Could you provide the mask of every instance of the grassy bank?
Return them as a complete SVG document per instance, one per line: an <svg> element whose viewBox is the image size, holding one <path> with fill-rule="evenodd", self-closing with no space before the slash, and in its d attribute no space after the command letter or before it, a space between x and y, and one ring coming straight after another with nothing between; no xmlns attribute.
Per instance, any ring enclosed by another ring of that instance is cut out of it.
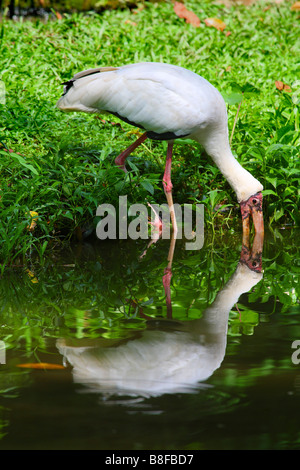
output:
<svg viewBox="0 0 300 470"><path fill-rule="evenodd" d="M161 182L164 166L165 144L148 141L131 157L127 177L113 165L114 157L136 138L135 129L112 118L79 114L65 115L56 109L55 104L62 92L61 83L77 72L86 68L144 61L164 61L191 69L207 78L222 92L228 104L230 133L234 130L231 148L242 164L265 185L265 220L272 226L297 224L298 187L299 115L300 83L296 76L299 71L299 12L291 10L291 4L258 3L249 8L241 6L228 8L208 2L191 2L185 5L201 19L200 27L194 27L175 15L172 3L148 4L142 9L106 11L100 15L94 13L63 15L61 19L24 21L3 20L0 26L2 91L0 109L0 209L1 213L0 230L1 261L3 265L22 263L36 248L41 256L54 244L80 235L84 226L95 223L96 207L103 202L116 204L120 195L128 195L128 204L150 202L165 203ZM219 172L197 145L181 141L176 146L172 178L176 203L206 203L206 228L223 229L240 225L235 196ZM204 19L211 17L222 19L226 25L224 32L205 25ZM218 204L227 205L231 212L217 215L212 209ZM38 213L35 229L30 230L32 212Z"/></svg>

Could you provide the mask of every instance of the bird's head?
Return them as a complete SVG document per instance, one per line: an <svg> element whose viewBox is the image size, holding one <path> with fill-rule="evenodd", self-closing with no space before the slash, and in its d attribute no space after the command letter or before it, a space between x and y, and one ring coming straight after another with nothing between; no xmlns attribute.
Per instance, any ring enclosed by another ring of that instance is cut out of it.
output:
<svg viewBox="0 0 300 470"><path fill-rule="evenodd" d="M253 226L254 224L255 233L264 233L263 211L262 207L263 197L261 191L249 197L246 201L240 202L241 214L242 215L243 233L249 233L250 229L250 219L252 214Z"/></svg>

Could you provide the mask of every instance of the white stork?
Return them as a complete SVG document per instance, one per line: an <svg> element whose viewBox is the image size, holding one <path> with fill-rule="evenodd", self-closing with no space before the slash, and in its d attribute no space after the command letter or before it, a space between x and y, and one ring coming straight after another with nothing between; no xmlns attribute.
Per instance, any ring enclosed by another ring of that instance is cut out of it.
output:
<svg viewBox="0 0 300 470"><path fill-rule="evenodd" d="M200 143L213 160L235 192L241 208L243 224L243 233L249 232L251 214L256 233L263 233L262 193L263 185L242 167L232 153L229 145L227 112L225 102L217 89L201 76L181 67L160 63L138 63L117 67L102 67L79 72L69 81L64 84L64 93L57 103L57 107L63 111L81 111L89 113L110 113L135 126L146 131L139 138L116 158L115 163L126 172L125 161L128 155L140 145L147 138L168 141L166 164L163 179L163 185L170 211L173 228L176 232L176 223L172 195L171 168L173 144L175 139L187 137Z"/></svg>
<svg viewBox="0 0 300 470"><path fill-rule="evenodd" d="M166 328L145 329L137 338L120 341L117 347L109 347L109 340L103 348L98 340L91 340L87 347L81 339L76 343L67 339L58 339L56 345L60 353L73 367L72 371L74 382L82 384L95 392L102 392L107 397L118 395L126 395L147 397L158 396L168 393L192 393L220 367L225 357L227 343L228 323L229 312L242 294L247 292L262 280L263 274L252 270L245 263L239 263L235 272L224 288L220 290L214 301L207 309L203 311L200 319L184 322L173 331Z"/></svg>

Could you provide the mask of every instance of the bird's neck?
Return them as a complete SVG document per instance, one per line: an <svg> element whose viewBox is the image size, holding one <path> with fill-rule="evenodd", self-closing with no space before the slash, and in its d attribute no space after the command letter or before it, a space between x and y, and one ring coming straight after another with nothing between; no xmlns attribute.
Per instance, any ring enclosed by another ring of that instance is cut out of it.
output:
<svg viewBox="0 0 300 470"><path fill-rule="evenodd" d="M204 313L205 321L210 323L213 325L221 322L225 312L229 313L234 304L238 302L240 296L244 293L248 292L263 278L263 274L251 270L243 263L239 263L235 272L222 290L220 290L214 302ZM207 314L208 310L210 314Z"/></svg>
<svg viewBox="0 0 300 470"><path fill-rule="evenodd" d="M209 133L202 135L198 135L195 139L203 145L207 153L213 160L237 195L238 202L245 201L251 196L264 189L260 182L251 175L248 171L244 169L238 161L233 155L231 151L227 135L227 129L226 131Z"/></svg>

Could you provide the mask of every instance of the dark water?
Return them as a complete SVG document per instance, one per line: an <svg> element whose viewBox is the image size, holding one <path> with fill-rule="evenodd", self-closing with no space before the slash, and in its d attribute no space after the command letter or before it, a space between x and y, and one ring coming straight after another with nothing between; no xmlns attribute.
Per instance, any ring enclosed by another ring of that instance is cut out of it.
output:
<svg viewBox="0 0 300 470"><path fill-rule="evenodd" d="M205 449L300 449L300 381L299 261L297 249L298 233L279 230L266 236L263 242L262 267L261 273L259 249L245 253L239 235L207 240L200 251L186 251L182 241L177 241L172 265L167 271L169 242L163 240L150 248L144 258L139 258L146 246L140 241L127 241L78 245L62 254L55 254L41 267L35 266L28 271L19 267L7 273L1 281L1 339L5 347L5 359L0 366L0 449L200 450ZM43 369L32 369L35 363L46 363ZM49 369L49 363L66 367L59 369Z"/></svg>

